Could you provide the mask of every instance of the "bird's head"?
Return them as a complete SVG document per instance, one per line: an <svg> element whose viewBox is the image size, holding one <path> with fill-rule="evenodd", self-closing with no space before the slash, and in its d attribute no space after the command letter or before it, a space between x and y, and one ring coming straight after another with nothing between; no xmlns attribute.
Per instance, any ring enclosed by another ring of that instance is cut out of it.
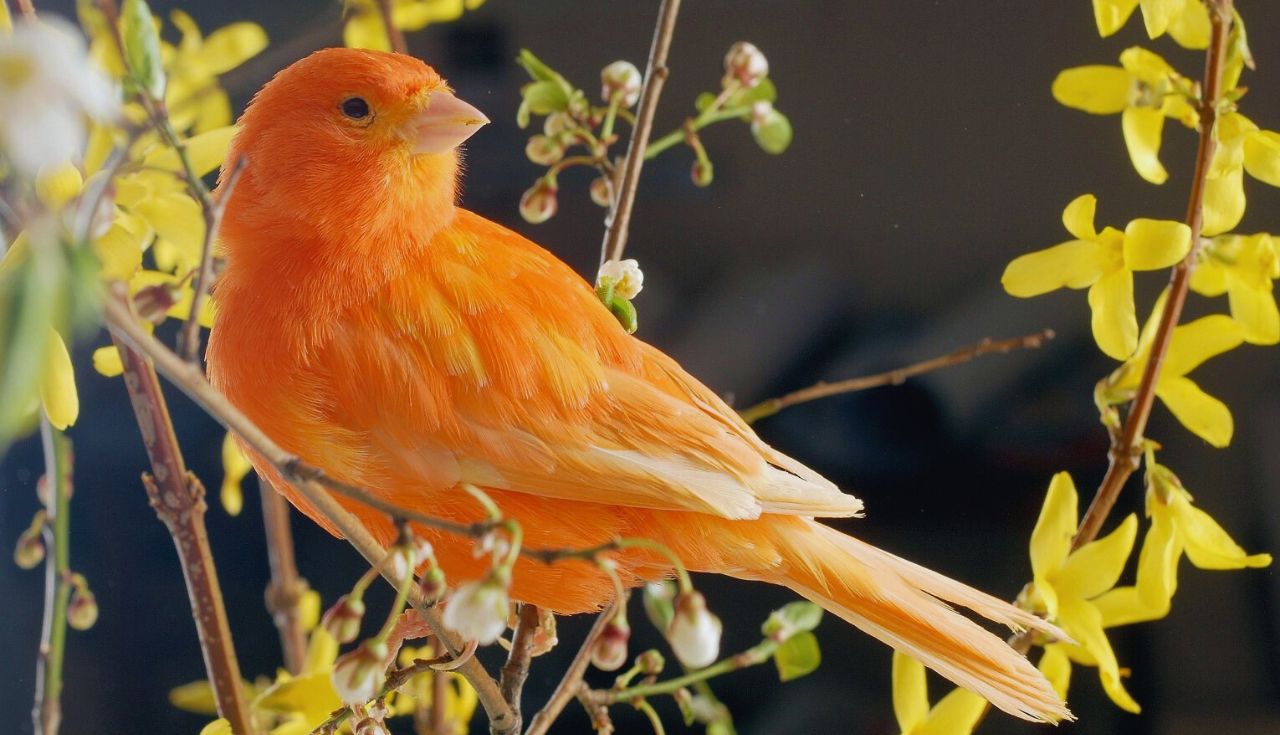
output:
<svg viewBox="0 0 1280 735"><path fill-rule="evenodd" d="M443 78L427 64L411 56L353 49L326 49L312 54L278 73L254 98L243 115L223 171L224 178L241 156L247 165L228 208L223 239L231 256L250 245L237 242L282 227L309 237L292 239L350 239L351 232L378 233L388 228L416 226L447 220L457 196L460 145L489 120L483 113L454 95Z"/></svg>

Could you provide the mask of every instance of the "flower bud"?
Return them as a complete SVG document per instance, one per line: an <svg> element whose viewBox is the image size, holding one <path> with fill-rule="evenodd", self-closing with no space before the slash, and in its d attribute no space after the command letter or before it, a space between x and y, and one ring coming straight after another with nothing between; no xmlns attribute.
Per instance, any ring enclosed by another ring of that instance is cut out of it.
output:
<svg viewBox="0 0 1280 735"><path fill-rule="evenodd" d="M363 716L353 722L352 729L353 735L391 735L383 722L370 716Z"/></svg>
<svg viewBox="0 0 1280 735"><path fill-rule="evenodd" d="M602 69L601 76L602 87L601 96L605 102L611 102L615 94L622 93L621 103L623 107L629 108L635 105L639 98L641 92L643 81L640 71L630 62L620 60L612 63Z"/></svg>
<svg viewBox="0 0 1280 735"><path fill-rule="evenodd" d="M443 618L444 625L467 640L473 640L482 645L491 643L498 639L506 629L510 605L505 574L495 571L485 578L461 585L453 594L447 604Z"/></svg>
<svg viewBox="0 0 1280 735"><path fill-rule="evenodd" d="M99 609L94 594L88 589L87 585L81 580L74 587L67 611L67 621L69 626L76 630L89 630L95 623L99 614Z"/></svg>
<svg viewBox="0 0 1280 735"><path fill-rule="evenodd" d="M544 121L543 129L546 136L558 139L561 135L570 132L575 125L571 117L567 114L563 112L556 112L547 116Z"/></svg>
<svg viewBox="0 0 1280 735"><path fill-rule="evenodd" d="M604 671L614 671L620 668L626 663L628 656L628 643L631 631L625 615L619 614L608 621L593 645L591 656L591 662L595 667Z"/></svg>
<svg viewBox="0 0 1280 735"><path fill-rule="evenodd" d="M142 288L133 296L134 310L140 318L158 325L167 319L167 312L178 302L179 287L172 283L159 283Z"/></svg>
<svg viewBox="0 0 1280 735"><path fill-rule="evenodd" d="M593 180L590 185L590 196L593 202L602 207L608 207L612 205L611 184L607 177L601 176Z"/></svg>
<svg viewBox="0 0 1280 735"><path fill-rule="evenodd" d="M549 166L559 162L563 157L565 150L555 138L545 135L534 135L529 138L525 149L526 155L530 161L538 165Z"/></svg>
<svg viewBox="0 0 1280 735"><path fill-rule="evenodd" d="M419 590L425 602L433 603L439 600L447 589L445 575L438 565L433 564L424 571L419 580Z"/></svg>
<svg viewBox="0 0 1280 735"><path fill-rule="evenodd" d="M637 656L636 663L640 668L642 673L647 676L656 676L662 673L665 667L665 659L661 653L656 649L650 649Z"/></svg>
<svg viewBox="0 0 1280 735"><path fill-rule="evenodd" d="M705 598L697 590L679 594L675 602L675 614L666 632L666 637L678 659L687 667L697 669L703 668L714 662L719 654L722 623L706 606Z"/></svg>
<svg viewBox="0 0 1280 735"><path fill-rule="evenodd" d="M362 599L349 594L341 597L330 609L326 611L322 619L322 626L338 643L348 643L355 640L360 632L361 624L366 608Z"/></svg>
<svg viewBox="0 0 1280 735"><path fill-rule="evenodd" d="M612 284L614 294L621 298L629 300L634 298L642 289L644 276L635 259L626 259L621 261L611 260L607 261L601 266L597 279L597 285Z"/></svg>
<svg viewBox="0 0 1280 735"><path fill-rule="evenodd" d="M726 79L735 79L748 89L757 86L761 80L768 76L769 69L767 59L757 47L746 41L735 43L726 54L724 61Z"/></svg>
<svg viewBox="0 0 1280 735"><path fill-rule="evenodd" d="M713 180L714 173L711 161L706 159L695 159L691 168L691 180L696 186L703 187L709 186Z"/></svg>
<svg viewBox="0 0 1280 735"><path fill-rule="evenodd" d="M331 673L331 680L342 702L347 705L363 704L375 698L380 692L385 682L385 675L387 648L385 642L371 640L365 642L354 650L338 658Z"/></svg>
<svg viewBox="0 0 1280 735"><path fill-rule="evenodd" d="M34 525L20 535L14 553L14 562L20 569L32 569L39 565L44 559L46 554L45 546L41 538L39 526Z"/></svg>
<svg viewBox="0 0 1280 735"><path fill-rule="evenodd" d="M557 187L544 178L538 180L535 185L524 193L520 201L519 210L521 215L526 221L536 224L544 222L551 218L556 212L558 204L557 199Z"/></svg>
<svg viewBox="0 0 1280 735"><path fill-rule="evenodd" d="M786 150L792 140L792 130L789 120L781 113L776 110L770 102L760 101L752 105L750 128L753 136L760 147L768 153L776 155Z"/></svg>

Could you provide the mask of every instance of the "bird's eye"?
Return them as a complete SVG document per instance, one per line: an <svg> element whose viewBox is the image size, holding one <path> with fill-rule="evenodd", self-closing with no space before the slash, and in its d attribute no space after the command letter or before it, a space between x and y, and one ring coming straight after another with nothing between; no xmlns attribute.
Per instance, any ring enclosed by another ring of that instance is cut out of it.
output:
<svg viewBox="0 0 1280 735"><path fill-rule="evenodd" d="M341 109L344 115L351 119L358 120L366 118L370 113L370 108L367 102L361 97L350 97L343 101L341 105Z"/></svg>

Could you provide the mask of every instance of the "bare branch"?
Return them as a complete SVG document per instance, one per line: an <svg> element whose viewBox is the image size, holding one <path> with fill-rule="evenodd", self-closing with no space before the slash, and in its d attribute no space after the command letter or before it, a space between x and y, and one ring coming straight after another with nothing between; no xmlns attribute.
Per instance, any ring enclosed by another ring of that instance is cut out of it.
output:
<svg viewBox="0 0 1280 735"><path fill-rule="evenodd" d="M629 598L629 593L615 601L613 605L600 613L550 699L532 720L524 735L545 735L570 701L586 688L583 679L590 662L591 653L595 643L618 608L625 607Z"/></svg>
<svg viewBox="0 0 1280 735"><path fill-rule="evenodd" d="M408 52L406 39L402 31L394 22L393 5L392 0L377 0L377 9L392 50L396 53L407 54Z"/></svg>
<svg viewBox="0 0 1280 735"><path fill-rule="evenodd" d="M214 245L226 206L247 164L247 158L240 156L235 162L218 194L208 199L208 206L202 207L205 225L200 262L195 273L192 286L193 292L190 313L179 334L179 352L188 362L198 362L199 356L201 327L199 320L213 277L213 257ZM189 187L203 187L203 183L187 181Z"/></svg>
<svg viewBox="0 0 1280 735"><path fill-rule="evenodd" d="M300 673L305 660L307 641L301 620L300 601L309 588L308 583L300 576L297 568L290 524L290 510L287 501L266 482L259 478L259 486L271 579L266 590L266 604L280 635L285 666L293 674Z"/></svg>
<svg viewBox="0 0 1280 735"><path fill-rule="evenodd" d="M517 732L522 727L521 708L521 693L529 672L532 656L532 649L534 637L540 625L540 611L538 607L530 604L521 604L518 619L507 661L502 668L500 674L500 687L504 696L514 715L515 721L513 730Z"/></svg>

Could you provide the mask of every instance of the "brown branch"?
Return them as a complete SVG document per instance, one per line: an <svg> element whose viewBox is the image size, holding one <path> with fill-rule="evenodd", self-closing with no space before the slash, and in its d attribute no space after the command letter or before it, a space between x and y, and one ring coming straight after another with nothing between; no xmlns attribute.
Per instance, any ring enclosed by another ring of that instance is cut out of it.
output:
<svg viewBox="0 0 1280 735"><path fill-rule="evenodd" d="M508 657L500 672L500 687L504 697L511 709L515 718L513 730L518 732L522 726L521 705L521 694L530 669L534 638L540 626L540 611L537 606L525 603L520 606L518 619Z"/></svg>
<svg viewBox="0 0 1280 735"><path fill-rule="evenodd" d="M1167 298L1138 389L1131 403L1120 441L1110 448L1108 469L1082 520L1072 543L1072 550L1077 549L1095 539L1126 482L1139 466L1145 429L1153 406L1159 374L1185 303L1192 273L1196 265L1202 231L1204 191L1216 145L1214 131L1217 121L1225 57L1232 20L1233 0L1211 0L1208 4L1212 28L1199 107L1199 139L1195 167L1185 220L1191 231L1191 246L1187 256L1173 269Z"/></svg>
<svg viewBox="0 0 1280 735"><path fill-rule="evenodd" d="M238 735L250 735L252 729L221 593L204 523L204 489L196 477L186 469L157 376L151 363L122 340L116 339L124 369L124 379L154 474L143 473L143 479L151 504L172 536L184 574L207 670L221 716L229 720L232 731ZM107 302L121 304L115 299L109 298Z"/></svg>
<svg viewBox="0 0 1280 735"><path fill-rule="evenodd" d="M17 4L21 13L26 20L33 21L37 19L37 13L32 0L17 0Z"/></svg>
<svg viewBox="0 0 1280 735"><path fill-rule="evenodd" d="M40 735L58 735L62 718L61 698L69 600L71 593L69 558L69 504L72 480L69 442L64 435L54 429L43 414L40 421L45 463L46 512L44 530L44 542L47 549L44 612L36 672L36 687L32 714L35 734Z"/></svg>
<svg viewBox="0 0 1280 735"><path fill-rule="evenodd" d="M586 688L583 678L589 665L594 644L617 609L627 604L630 594L625 594L608 608L600 613L568 668L548 701L532 720L523 735L545 735L570 701Z"/></svg>
<svg viewBox="0 0 1280 735"><path fill-rule="evenodd" d="M607 226L601 252L601 265L608 260L620 260L625 247L640 176L659 98L668 75L667 59L681 0L662 0L645 73L644 85L642 89L625 161L617 175L619 190L607 221Z"/></svg>
<svg viewBox="0 0 1280 735"><path fill-rule="evenodd" d="M188 362L196 362L199 358L201 327L199 317L213 279L213 257L215 240L226 207L231 198L233 191L247 164L247 157L241 156L233 164L225 183L216 196L209 195L208 206L202 206L205 228L200 260L192 284L193 291L190 312L179 333L179 352ZM203 181L187 181L189 188L204 188Z"/></svg>
<svg viewBox="0 0 1280 735"><path fill-rule="evenodd" d="M288 502L266 482L260 478L259 484L268 557L271 575L265 596L267 608L279 633L286 669L295 675L301 672L305 660L307 641L301 620L300 601L309 588L308 583L300 576L297 568L290 524L290 512Z"/></svg>
<svg viewBox="0 0 1280 735"><path fill-rule="evenodd" d="M418 702L414 714L414 728L417 735L452 735L453 729L447 717L447 698L448 676L442 672L433 671L429 674L432 694L430 704L425 706L423 702ZM443 644L435 639L432 643L432 651L438 655L444 651Z"/></svg>
<svg viewBox="0 0 1280 735"><path fill-rule="evenodd" d="M749 424L792 406L822 398L888 385L900 385L910 378L940 369L964 363L983 355L995 353L1007 353L1014 350L1038 348L1056 336L1052 329L1046 329L1039 332L1015 338L995 341L989 338L944 355L886 372L829 383L824 382L755 404L739 412L742 419Z"/></svg>
<svg viewBox="0 0 1280 735"><path fill-rule="evenodd" d="M392 0L377 0L377 9L391 48L394 53L407 54L408 52L406 39L401 29L395 25L393 15Z"/></svg>

